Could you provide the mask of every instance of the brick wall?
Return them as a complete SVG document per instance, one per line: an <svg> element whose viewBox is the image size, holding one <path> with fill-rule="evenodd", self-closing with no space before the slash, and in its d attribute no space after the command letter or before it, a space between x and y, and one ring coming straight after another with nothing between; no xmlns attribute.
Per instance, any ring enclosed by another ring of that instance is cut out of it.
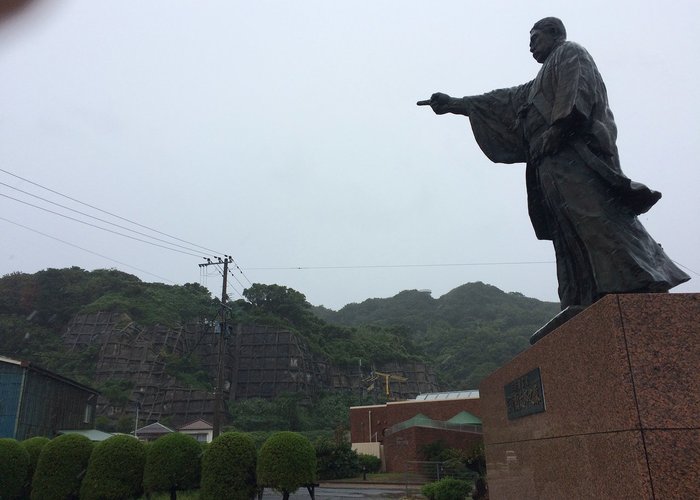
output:
<svg viewBox="0 0 700 500"><path fill-rule="evenodd" d="M382 441L383 437L382 431L387 427L387 410L385 405L354 407L350 409L350 422L351 442L354 443L376 441L374 440ZM377 438L373 437L376 432ZM372 436L370 440L370 433Z"/></svg>
<svg viewBox="0 0 700 500"><path fill-rule="evenodd" d="M372 435L377 434L377 439L381 442L384 438L383 431L398 423L408 420L420 413L425 415L434 420L447 421L462 411L466 411L480 418L481 416L480 399L459 399L420 401L412 400L397 402L391 402L384 405L354 407L350 409L351 442L370 442L369 435L370 420L371 424Z"/></svg>
<svg viewBox="0 0 700 500"><path fill-rule="evenodd" d="M406 472L406 462L425 460L421 453L422 446L442 440L448 448L471 450L483 441L481 433L462 432L449 430L417 427L412 427L387 436L384 441L384 452L386 460L386 472Z"/></svg>

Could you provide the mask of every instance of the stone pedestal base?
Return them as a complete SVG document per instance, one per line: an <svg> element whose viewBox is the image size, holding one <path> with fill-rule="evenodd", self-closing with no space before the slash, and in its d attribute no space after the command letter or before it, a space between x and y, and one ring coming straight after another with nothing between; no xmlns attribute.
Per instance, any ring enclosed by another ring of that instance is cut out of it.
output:
<svg viewBox="0 0 700 500"><path fill-rule="evenodd" d="M700 294L626 294L607 296L581 313L522 353L482 382L480 390L490 500L537 499L633 499L700 498Z"/></svg>

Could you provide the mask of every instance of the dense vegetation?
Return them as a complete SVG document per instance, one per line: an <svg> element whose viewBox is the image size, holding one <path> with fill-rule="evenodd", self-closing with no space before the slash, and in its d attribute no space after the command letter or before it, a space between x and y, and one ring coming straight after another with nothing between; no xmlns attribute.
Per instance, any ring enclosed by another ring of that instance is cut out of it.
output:
<svg viewBox="0 0 700 500"><path fill-rule="evenodd" d="M146 453L146 458L143 479L144 488L147 493L160 492L167 492L176 498L178 490L190 490L199 487L201 471L200 459L202 452L200 444L191 436L180 433L173 433L162 436L148 446Z"/></svg>
<svg viewBox="0 0 700 500"><path fill-rule="evenodd" d="M63 500L67 498L77 498L80 490L81 481L87 467L93 447L93 442L84 436L76 434L65 434L55 438L45 445L41 451L32 483L31 500Z"/></svg>
<svg viewBox="0 0 700 500"><path fill-rule="evenodd" d="M301 487L315 484L317 464L315 449L306 437L294 432L285 431L273 434L263 445L259 452L257 464L257 479L260 487L270 487L283 494L284 500L288 499L289 495Z"/></svg>
<svg viewBox="0 0 700 500"><path fill-rule="evenodd" d="M26 449L13 439L5 438L0 438L0 498L6 498L11 499L17 497L21 492L25 484L30 465L30 456Z"/></svg>
<svg viewBox="0 0 700 500"><path fill-rule="evenodd" d="M291 394L282 394L273 400L268 400L257 398L230 402L228 407L235 430L249 432L290 430L295 431L305 431L320 430L333 431L339 428L349 428L349 407L377 403L369 397L337 392L320 394L309 397L299 393Z"/></svg>
<svg viewBox="0 0 700 500"><path fill-rule="evenodd" d="M285 286L254 284L243 293L246 300L239 300L233 304L233 317L244 323L256 323L277 326L295 331L307 340L314 351L325 356L333 363L339 365L350 364L354 366L361 357L367 364L375 363L380 364L387 361L423 360L422 354L408 337L407 330L390 325L383 327L358 325L350 327L331 324L318 316L303 294Z"/></svg>
<svg viewBox="0 0 700 500"><path fill-rule="evenodd" d="M529 336L558 312L558 304L542 302L516 293L506 293L492 286L478 282L463 285L436 299L432 298L429 293L415 290L402 292L391 298L383 299L370 299L358 304L350 304L336 312L318 306L314 311L319 317L333 324L349 327L360 325L371 325L366 327L401 329L402 335L413 348L424 356L439 375L444 386L454 389L467 388L476 388L483 377L510 359L529 345Z"/></svg>
<svg viewBox="0 0 700 500"><path fill-rule="evenodd" d="M33 274L13 273L0 278L0 354L34 361L45 367L92 386L93 372L97 358L97 349L90 349L80 352L65 352L60 337L71 319L78 313L107 312L123 313L144 327L156 324L175 325L214 316L218 307L207 289L197 284L167 285L156 283L144 283L135 276L116 270L97 270L89 272L77 267L63 269L47 269Z"/></svg>
<svg viewBox="0 0 700 500"><path fill-rule="evenodd" d="M261 493L263 486L277 490L286 498L298 488L312 485L319 479L358 477L362 471L369 472L378 470L381 461L378 457L360 456L351 449L342 432L337 432L333 439L317 439L313 446L307 437L295 432L272 432L258 448L249 433L225 432L205 446L186 434L172 433L146 444L130 436L116 435L96 444L91 443L86 437L75 434L64 435L50 440L33 438L20 442L10 438L0 439L0 499L28 498L41 499L120 500L140 498L143 490L148 498L165 498L160 492L166 492L171 500L182 494L182 498L249 500ZM34 475L27 475L30 459L28 448L39 453L39 464Z"/></svg>
<svg viewBox="0 0 700 500"><path fill-rule="evenodd" d="M304 337L314 352L337 365L356 366L359 361L368 366L394 361L421 361L433 366L446 389L475 388L483 377L526 347L530 335L557 312L557 304L545 303L481 283L471 283L457 288L437 299L424 292L408 290L388 299L369 299L359 304L349 304L337 312L311 305L302 293L284 286L255 284L244 291L244 299L229 303L231 323L264 324L289 329ZM0 354L34 361L50 369L97 388L116 406L127 399L132 389L128 380L110 380L100 385L93 382L98 348L66 353L60 337L74 314L102 311L119 312L144 327L157 324L174 325L214 319L220 306L207 289L197 284L177 286L142 282L135 276L115 270L87 271L74 267L67 269L49 269L32 274L14 273L0 278ZM196 358L172 356L167 363L169 373L187 386L211 391L211 382ZM281 420L295 419L297 414L278 413Z"/></svg>
<svg viewBox="0 0 700 500"><path fill-rule="evenodd" d="M470 492L472 488L472 484L468 481L448 477L437 481L425 484L421 489L421 493L429 500L463 500Z"/></svg>
<svg viewBox="0 0 700 500"><path fill-rule="evenodd" d="M138 497L142 490L142 483L146 453L144 443L129 435L116 435L96 444L90 457L86 473L82 480L80 491L80 500L120 500Z"/></svg>
<svg viewBox="0 0 700 500"><path fill-rule="evenodd" d="M20 445L28 452L29 460L28 472L23 497L30 498L31 494L31 483L39 458L41 452L43 448L51 439L41 436L36 436L20 442Z"/></svg>
<svg viewBox="0 0 700 500"><path fill-rule="evenodd" d="M257 489L256 473L257 457L257 450L251 437L242 433L228 432L216 437L207 448L202 459L202 472L200 498L204 500L215 500L224 498L232 500L248 500L253 497Z"/></svg>
<svg viewBox="0 0 700 500"><path fill-rule="evenodd" d="M314 444L317 461L317 471L318 479L323 480L341 479L355 476L361 471L361 467L359 455L351 448L351 444L344 440L339 440L328 438L318 438Z"/></svg>

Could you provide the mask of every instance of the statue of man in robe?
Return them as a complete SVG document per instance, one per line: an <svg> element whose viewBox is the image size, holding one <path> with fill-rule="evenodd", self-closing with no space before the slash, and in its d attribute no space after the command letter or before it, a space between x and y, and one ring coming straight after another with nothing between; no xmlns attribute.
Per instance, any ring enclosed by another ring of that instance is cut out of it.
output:
<svg viewBox="0 0 700 500"><path fill-rule="evenodd" d="M529 215L538 239L551 240L555 249L561 306L563 310L570 306L580 310L609 293L663 292L690 279L671 260L640 223L637 216L649 210L662 195L628 178L622 173L616 143L616 129L603 81L591 56L582 46L566 40L566 29L559 19L550 17L537 21L530 33L530 52L542 66L534 80L513 88L495 90L482 95L455 98L443 93L434 93L429 101L420 101L418 105L430 105L436 114L452 113L468 116L478 145L489 159L498 163L526 163L526 179Z"/></svg>

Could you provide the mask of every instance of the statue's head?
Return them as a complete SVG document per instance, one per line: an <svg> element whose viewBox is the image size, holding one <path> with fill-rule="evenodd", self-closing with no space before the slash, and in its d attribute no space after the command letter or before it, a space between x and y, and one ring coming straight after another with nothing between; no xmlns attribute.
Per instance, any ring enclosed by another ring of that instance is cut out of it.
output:
<svg viewBox="0 0 700 500"><path fill-rule="evenodd" d="M561 20L554 17L547 17L536 22L530 32L530 50L536 61L542 64L555 48L566 40L566 30Z"/></svg>

